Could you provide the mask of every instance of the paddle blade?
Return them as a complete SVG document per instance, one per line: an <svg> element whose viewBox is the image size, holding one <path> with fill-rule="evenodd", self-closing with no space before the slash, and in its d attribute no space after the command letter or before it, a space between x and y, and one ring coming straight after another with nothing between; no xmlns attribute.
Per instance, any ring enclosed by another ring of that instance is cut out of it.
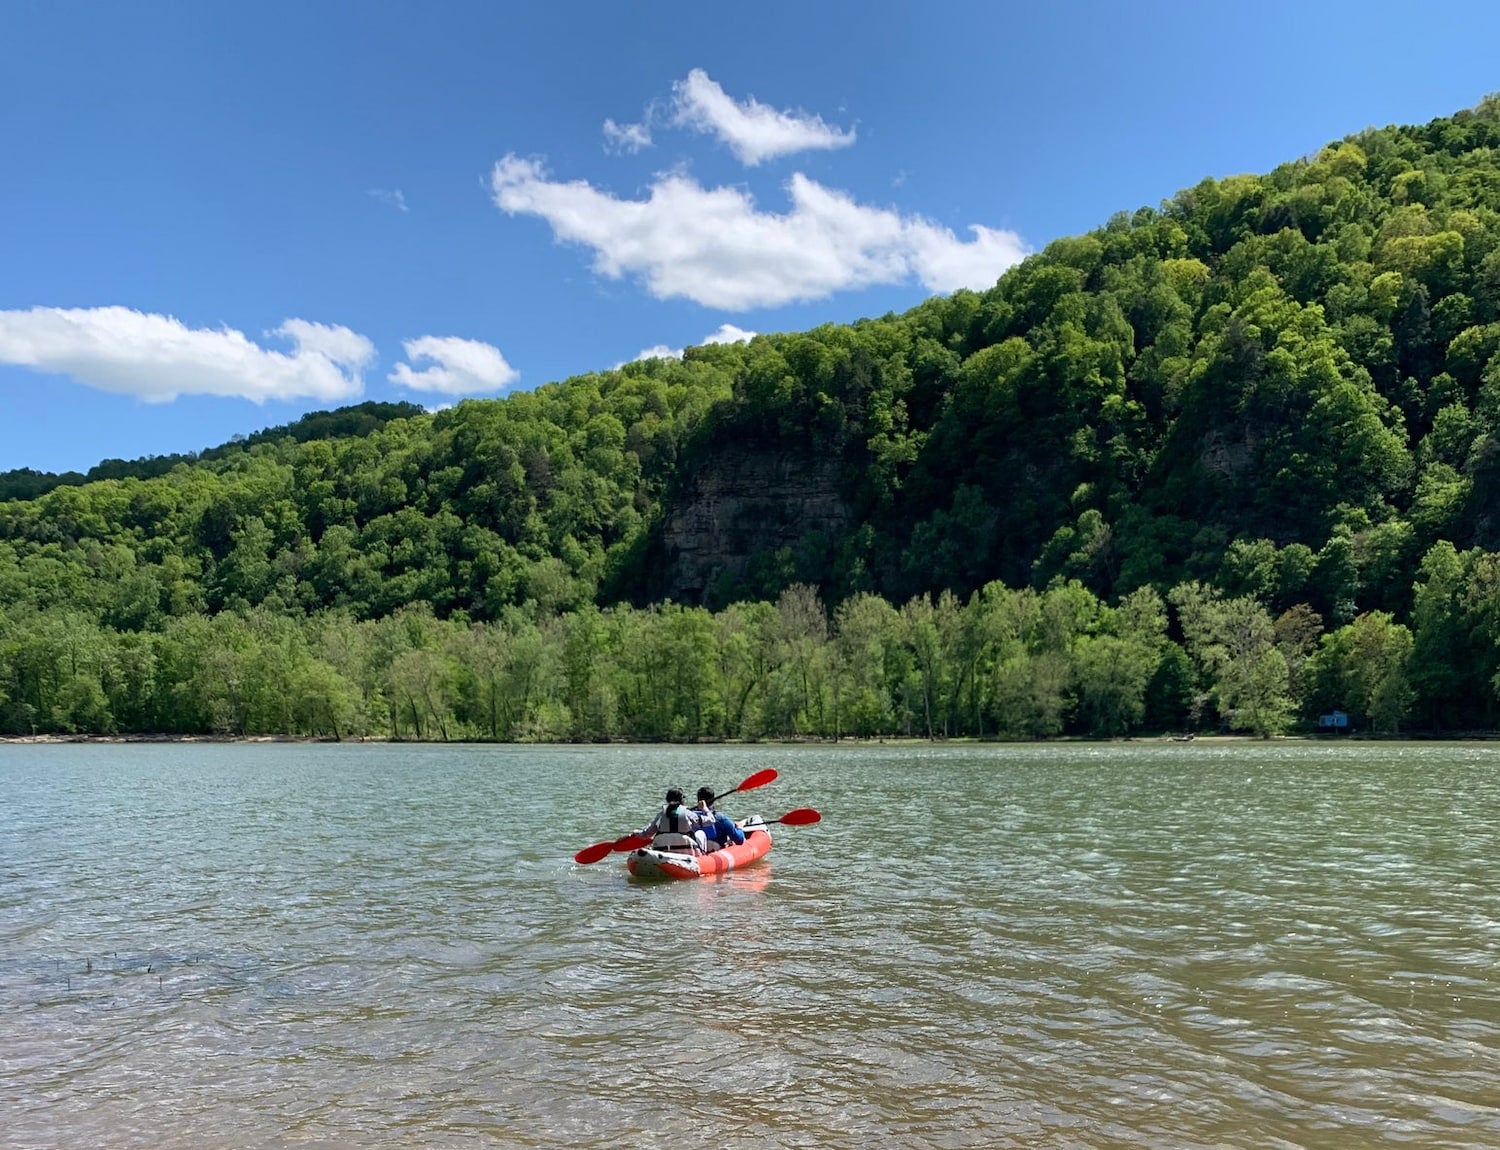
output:
<svg viewBox="0 0 1500 1150"><path fill-rule="evenodd" d="M778 776L778 772L771 768L766 768L751 775L735 788L715 795L713 800L715 804L721 799L733 794L765 785L775 780Z"/></svg>
<svg viewBox="0 0 1500 1150"><path fill-rule="evenodd" d="M735 790L739 792L757 788L773 781L778 777L778 772L771 768L767 768L753 774L743 781Z"/></svg>
<svg viewBox="0 0 1500 1150"><path fill-rule="evenodd" d="M632 851L650 844L653 836L642 834L628 835L614 841L611 845L613 851L620 852Z"/></svg>
<svg viewBox="0 0 1500 1150"><path fill-rule="evenodd" d="M597 862L609 855L615 848L615 843L610 841L593 844L578 852L573 856L576 863L583 865L587 865Z"/></svg>
<svg viewBox="0 0 1500 1150"><path fill-rule="evenodd" d="M776 821L784 825L795 826L817 824L821 819L821 814L816 809L808 808L801 808L789 812Z"/></svg>

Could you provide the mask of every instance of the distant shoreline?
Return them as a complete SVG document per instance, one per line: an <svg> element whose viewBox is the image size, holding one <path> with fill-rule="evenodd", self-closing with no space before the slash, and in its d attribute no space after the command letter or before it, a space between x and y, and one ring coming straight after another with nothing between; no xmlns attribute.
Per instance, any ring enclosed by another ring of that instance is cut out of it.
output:
<svg viewBox="0 0 1500 1150"><path fill-rule="evenodd" d="M233 736L185 734L38 734L26 736L0 736L0 744L36 745L101 743L106 744L130 744L134 743L155 744L180 743L233 744L250 743L333 743L339 741L311 736L261 735L251 736ZM341 741L351 743L391 741L379 738L352 738Z"/></svg>
<svg viewBox="0 0 1500 1150"><path fill-rule="evenodd" d="M929 739L919 736L863 737L745 740L707 739L694 742L665 740L542 741L438 740L393 739L385 736L357 736L340 739L300 735L129 734L49 734L0 736L0 745L40 745L213 744L234 745L283 744L448 746L625 747L690 747L702 749L721 747L860 747L1013 746L1190 743L1218 744L1299 742L1335 744L1349 742L1484 742L1500 740L1500 731L1446 733L1412 732L1390 735L1356 734L1350 735L1288 734L1259 739L1255 735L1218 733L1190 735L1150 734L1102 739L1080 737L1004 740L967 736Z"/></svg>

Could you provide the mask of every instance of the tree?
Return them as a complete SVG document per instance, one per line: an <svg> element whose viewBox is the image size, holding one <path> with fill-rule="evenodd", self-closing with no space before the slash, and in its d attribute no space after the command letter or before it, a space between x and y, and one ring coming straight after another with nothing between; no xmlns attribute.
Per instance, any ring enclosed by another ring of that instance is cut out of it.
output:
<svg viewBox="0 0 1500 1150"><path fill-rule="evenodd" d="M1158 668L1165 643L1166 621L1164 603L1152 588L1141 588L1127 596L1115 610L1103 610L1099 633L1080 635L1073 647L1079 691L1079 711L1091 733L1107 737L1118 736L1138 727L1145 717L1147 691Z"/></svg>
<svg viewBox="0 0 1500 1150"><path fill-rule="evenodd" d="M1146 688L1144 703L1143 726L1155 730L1172 730L1195 729L1200 717L1202 694L1199 689L1192 661L1180 645L1169 641L1162 650Z"/></svg>
<svg viewBox="0 0 1500 1150"><path fill-rule="evenodd" d="M560 702L570 718L570 737L581 740L603 740L613 736L617 722L617 695L609 681L607 630L600 612L595 608L587 606L571 614L560 617L556 628L548 632L551 642L558 646L562 681Z"/></svg>
<svg viewBox="0 0 1500 1150"><path fill-rule="evenodd" d="M259 604L266 596L272 585L271 552L274 546L274 538L264 521L259 516L252 516L231 536L233 545L217 571L218 594L221 602L228 604L235 602L247 607Z"/></svg>
<svg viewBox="0 0 1500 1150"><path fill-rule="evenodd" d="M1111 635L1083 636L1075 650L1080 714L1092 734L1108 737L1122 735L1138 726L1144 717L1146 689L1158 662L1156 654L1150 647Z"/></svg>
<svg viewBox="0 0 1500 1150"><path fill-rule="evenodd" d="M885 600L864 592L844 601L835 612L835 645L840 673L836 681L836 736L842 733L868 737L893 731L894 716L888 680L890 647L900 643L900 616Z"/></svg>
<svg viewBox="0 0 1500 1150"><path fill-rule="evenodd" d="M941 722L939 707L949 678L949 669L933 605L926 597L911 599L900 611L902 640L910 651L917 674L916 693L919 703L919 716L923 732L929 740L939 733L948 734Z"/></svg>
<svg viewBox="0 0 1500 1150"><path fill-rule="evenodd" d="M803 584L795 584L781 593L776 605L777 633L776 664L770 677L767 704L773 730L783 734L828 733L827 663L828 619L816 588Z"/></svg>
<svg viewBox="0 0 1500 1150"><path fill-rule="evenodd" d="M1407 676L1407 665L1413 647L1411 632L1383 612L1368 612L1333 633L1323 636L1318 650L1308 664L1315 697L1323 706L1344 708L1357 726L1366 726L1375 731L1397 734L1411 704L1412 693Z"/></svg>
<svg viewBox="0 0 1500 1150"><path fill-rule="evenodd" d="M476 624L450 634L446 652L456 670L461 717L480 737L495 741L508 741L519 737L531 716L532 704L539 687L542 650L535 626L524 617L516 616L500 622Z"/></svg>
<svg viewBox="0 0 1500 1150"><path fill-rule="evenodd" d="M662 639L669 672L667 679L671 714L671 734L675 737L685 737L693 741L722 728L724 706L722 688L718 678L717 633L712 616L701 608L685 608L669 605L665 615Z"/></svg>
<svg viewBox="0 0 1500 1150"><path fill-rule="evenodd" d="M1451 728L1466 724L1465 667L1476 653L1470 650L1470 636L1464 623L1460 600L1464 579L1464 562L1453 544L1442 540L1430 549L1420 565L1415 587L1411 627L1413 643L1409 659L1409 682L1414 694L1414 716L1420 724L1431 729Z"/></svg>
<svg viewBox="0 0 1500 1150"><path fill-rule="evenodd" d="M1286 729L1293 709L1286 658L1276 646L1274 625L1265 608L1252 598L1222 599L1214 590L1192 582L1175 587L1168 598L1177 610L1187 649L1210 684L1220 713L1232 729L1248 730L1262 738Z"/></svg>
<svg viewBox="0 0 1500 1150"><path fill-rule="evenodd" d="M352 730L359 712L359 697L357 689L327 663L317 659L309 659L299 664L289 685L293 704L293 721L297 731L340 740Z"/></svg>
<svg viewBox="0 0 1500 1150"><path fill-rule="evenodd" d="M1076 606L1068 590L1061 595L1039 595L1027 587L1012 592L993 583L985 587L983 599L987 602L987 637L993 653L990 674L990 688L996 731L1011 737L1045 738L1061 733L1076 704L1073 667L1067 648L1072 635L1069 622L1077 623Z"/></svg>
<svg viewBox="0 0 1500 1150"><path fill-rule="evenodd" d="M767 603L731 604L714 618L717 630L718 674L724 701L724 726L721 734L729 738L758 736L763 729L763 702L771 669L775 661L775 632L778 620L774 606Z"/></svg>
<svg viewBox="0 0 1500 1150"><path fill-rule="evenodd" d="M437 738L447 742L450 738L451 710L449 687L452 670L451 664L438 652L430 649L410 649L398 655L387 672L387 682L392 705L391 711L393 734L399 738L403 721L418 740Z"/></svg>

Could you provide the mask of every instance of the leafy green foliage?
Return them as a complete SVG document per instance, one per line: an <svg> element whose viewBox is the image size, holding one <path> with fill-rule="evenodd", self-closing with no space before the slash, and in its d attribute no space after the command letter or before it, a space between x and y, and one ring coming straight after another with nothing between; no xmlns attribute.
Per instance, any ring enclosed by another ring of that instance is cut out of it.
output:
<svg viewBox="0 0 1500 1150"><path fill-rule="evenodd" d="M1083 236L1056 241L983 292L960 291L900 314L706 348L428 414L410 405L367 404L312 416L194 456L104 462L86 476L0 475L0 703L6 730L379 730L403 737L694 738L819 733L1043 736L1217 723L1267 734L1336 704L1376 728L1495 726L1500 629L1495 576L1500 529L1500 104L1492 101L1425 126L1367 131L1265 175L1208 180ZM692 606L662 602L673 562L664 534L700 475L728 450L770 453L795 475L800 459L847 514L726 567Z"/></svg>

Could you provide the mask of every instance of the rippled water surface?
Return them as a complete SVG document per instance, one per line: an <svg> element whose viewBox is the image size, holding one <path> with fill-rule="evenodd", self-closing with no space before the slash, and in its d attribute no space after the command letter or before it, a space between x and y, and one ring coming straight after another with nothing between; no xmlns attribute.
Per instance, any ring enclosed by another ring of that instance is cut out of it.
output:
<svg viewBox="0 0 1500 1150"><path fill-rule="evenodd" d="M13 1147L705 1146L710 1147L1492 1147L1500 1136L1500 746L1210 743L1103 746L632 749L354 746L0 746L0 1146ZM768 765L782 778L725 804L736 815L818 806L822 824L782 830L767 861L715 883L628 884L619 855L579 868L574 851L645 821L665 784L728 786Z"/></svg>

